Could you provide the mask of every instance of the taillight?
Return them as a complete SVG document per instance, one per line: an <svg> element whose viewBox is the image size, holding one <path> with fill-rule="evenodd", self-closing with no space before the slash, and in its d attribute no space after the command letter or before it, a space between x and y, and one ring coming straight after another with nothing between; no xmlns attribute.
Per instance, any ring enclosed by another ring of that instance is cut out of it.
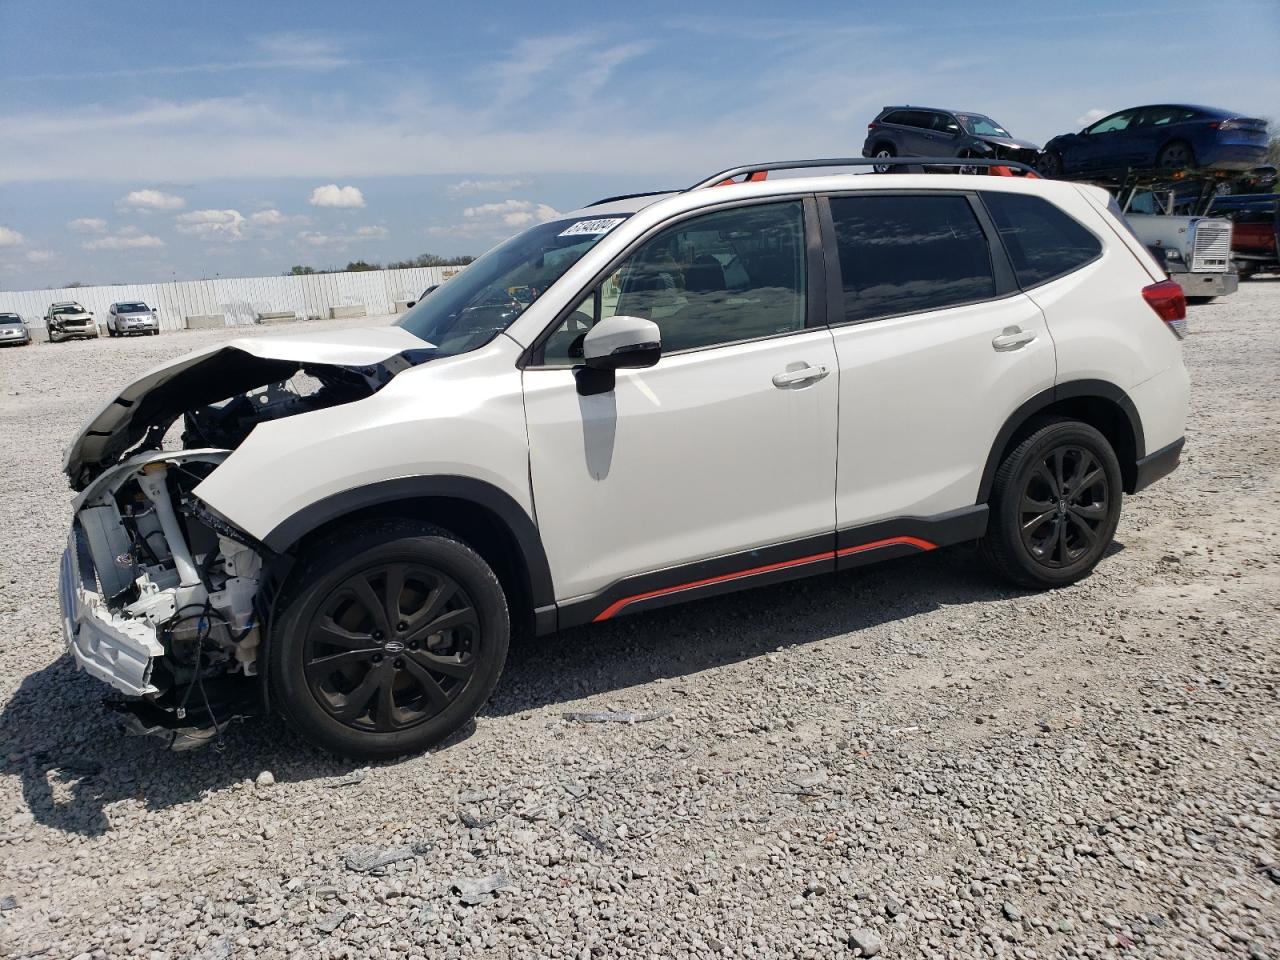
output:
<svg viewBox="0 0 1280 960"><path fill-rule="evenodd" d="M1186 301L1182 288L1172 280L1165 280L1145 286L1141 293L1148 304L1178 339L1183 339L1186 334Z"/></svg>

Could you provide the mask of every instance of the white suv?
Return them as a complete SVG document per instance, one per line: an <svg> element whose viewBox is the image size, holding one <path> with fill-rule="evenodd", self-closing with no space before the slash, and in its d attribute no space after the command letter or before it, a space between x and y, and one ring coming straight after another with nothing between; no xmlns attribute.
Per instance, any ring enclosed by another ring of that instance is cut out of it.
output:
<svg viewBox="0 0 1280 960"><path fill-rule="evenodd" d="M131 721L183 748L210 738L234 715L276 709L319 746L347 755L385 758L433 745L476 715L499 680L511 634L545 633L687 600L978 540L996 570L1022 588L1058 587L1086 577L1104 554L1118 523L1121 499L1169 473L1179 462L1189 383L1179 348L1185 314L1181 291L1168 281L1096 187L1016 177L847 174L764 180L742 167L682 192L611 199L531 228L496 247L388 327L233 340L159 367L123 389L69 447L65 466L79 497L61 585L67 635L78 665L120 690Z"/></svg>

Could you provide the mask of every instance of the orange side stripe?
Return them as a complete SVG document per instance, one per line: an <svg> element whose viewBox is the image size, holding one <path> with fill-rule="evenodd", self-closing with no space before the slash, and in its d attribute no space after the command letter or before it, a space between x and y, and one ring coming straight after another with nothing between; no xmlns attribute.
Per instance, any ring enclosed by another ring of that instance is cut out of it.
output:
<svg viewBox="0 0 1280 960"><path fill-rule="evenodd" d="M902 536L875 541L836 551L831 551L800 558L757 567L630 596L614 602L594 618L592 622L602 622L613 617L624 608L632 603L698 588L807 564L893 545L906 544L923 551L936 549L937 545L921 538Z"/></svg>
<svg viewBox="0 0 1280 960"><path fill-rule="evenodd" d="M595 617L593 622L600 622L611 618L626 606L632 603L723 582L729 581L833 558L833 552L829 551L823 553L749 569L639 594L616 601Z"/></svg>
<svg viewBox="0 0 1280 960"><path fill-rule="evenodd" d="M936 549L937 545L929 541L914 537L906 536L901 536L871 542L838 550L836 556L842 556L859 553L870 550L888 546L901 544L913 546L920 550L925 551Z"/></svg>

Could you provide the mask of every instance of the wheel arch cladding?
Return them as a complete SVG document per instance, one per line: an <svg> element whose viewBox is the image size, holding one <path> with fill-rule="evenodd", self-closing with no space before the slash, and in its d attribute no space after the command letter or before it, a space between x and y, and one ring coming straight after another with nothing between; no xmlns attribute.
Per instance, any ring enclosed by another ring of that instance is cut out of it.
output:
<svg viewBox="0 0 1280 960"><path fill-rule="evenodd" d="M306 541L348 523L385 516L402 516L428 521L454 533L476 551L491 566L508 595L512 611L513 629L521 620L528 629L546 633L547 625L539 611L554 610L554 592L550 570L534 519L508 494L485 481L459 476L420 476L395 478L344 491L319 500L281 522L265 537L265 545L279 554L294 552Z"/></svg>
<svg viewBox="0 0 1280 960"><path fill-rule="evenodd" d="M1044 417L1059 416L1081 421L1098 429L1113 447L1120 462L1124 491L1131 494L1137 486L1138 462L1146 453L1144 436L1140 418L1135 405L1123 389L1108 381L1094 380L1079 380L1059 384L1032 397L1018 408L1008 419L997 435L991 449L980 480L977 503L986 503L989 499L996 471L1010 451L1037 427Z"/></svg>

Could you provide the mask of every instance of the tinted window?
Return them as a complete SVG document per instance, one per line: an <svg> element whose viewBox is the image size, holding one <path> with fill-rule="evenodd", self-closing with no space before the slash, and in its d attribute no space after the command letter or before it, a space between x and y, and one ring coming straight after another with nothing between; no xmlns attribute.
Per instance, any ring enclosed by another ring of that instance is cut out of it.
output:
<svg viewBox="0 0 1280 960"><path fill-rule="evenodd" d="M831 205L843 283L845 320L853 321L940 308L995 296L995 286L987 241L967 199L955 196L869 196L831 198Z"/></svg>
<svg viewBox="0 0 1280 960"><path fill-rule="evenodd" d="M1140 113L1136 125L1141 126L1160 126L1183 122L1192 119L1196 116L1196 111L1185 107L1177 106L1160 106L1147 108Z"/></svg>
<svg viewBox="0 0 1280 960"><path fill-rule="evenodd" d="M947 114L940 114L934 114L933 127L936 131L946 134L956 135L961 132L961 127L955 118Z"/></svg>
<svg viewBox="0 0 1280 960"><path fill-rule="evenodd" d="M637 316L654 321L660 328L664 353L775 335L802 329L805 323L805 249L803 211L799 200L737 208L692 218L663 231L644 243L600 286L598 302L592 290L552 336L543 350L546 364L576 363L582 356L581 340L592 324L613 315Z"/></svg>
<svg viewBox="0 0 1280 960"><path fill-rule="evenodd" d="M906 122L906 111L891 111L882 118L881 123L903 124Z"/></svg>
<svg viewBox="0 0 1280 960"><path fill-rule="evenodd" d="M907 125L924 129L932 129L933 125L933 114L925 111L905 111L905 119L901 122Z"/></svg>
<svg viewBox="0 0 1280 960"><path fill-rule="evenodd" d="M1024 287L1033 286L1077 269L1097 257L1102 251L1101 244L1095 236L1071 217L1042 198L1028 195L991 192L982 195L999 231L1014 268L1019 284Z"/></svg>

